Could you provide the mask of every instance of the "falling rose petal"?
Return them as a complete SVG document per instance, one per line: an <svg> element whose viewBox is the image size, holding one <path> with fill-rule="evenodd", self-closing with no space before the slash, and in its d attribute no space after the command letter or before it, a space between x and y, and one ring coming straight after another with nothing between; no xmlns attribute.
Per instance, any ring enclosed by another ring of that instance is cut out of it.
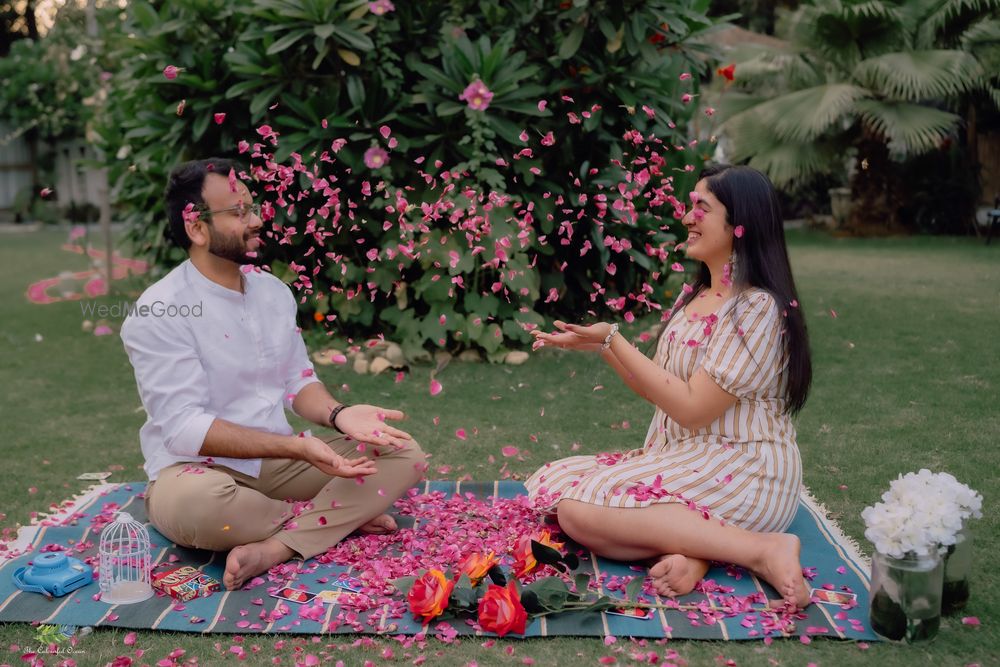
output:
<svg viewBox="0 0 1000 667"><path fill-rule="evenodd" d="M443 387L441 383L435 379L431 381L429 390L431 395L434 396L440 394L443 389Z"/></svg>
<svg viewBox="0 0 1000 667"><path fill-rule="evenodd" d="M458 439L463 441L467 439L467 436L466 431L464 428L460 428L455 431L455 434Z"/></svg>
<svg viewBox="0 0 1000 667"><path fill-rule="evenodd" d="M547 104L547 100L541 100L537 102L537 107L540 112L541 112L545 111Z"/></svg>
<svg viewBox="0 0 1000 667"><path fill-rule="evenodd" d="M742 225L738 225L734 230L734 236L737 238L742 238L744 234L744 228Z"/></svg>
<svg viewBox="0 0 1000 667"><path fill-rule="evenodd" d="M400 371L395 374L395 383L402 383L405 377L405 373L401 371Z"/></svg>
<svg viewBox="0 0 1000 667"><path fill-rule="evenodd" d="M333 363L341 365L346 364L348 360L346 356L342 354L333 354L330 358Z"/></svg>
<svg viewBox="0 0 1000 667"><path fill-rule="evenodd" d="M135 632L128 632L123 639L123 644L127 646L131 646L136 643L137 635Z"/></svg>
<svg viewBox="0 0 1000 667"><path fill-rule="evenodd" d="M220 125L225 121L226 113L213 113L214 122L218 125Z"/></svg>
<svg viewBox="0 0 1000 667"><path fill-rule="evenodd" d="M167 65L163 70L163 76L169 80L173 80L177 78L178 74L182 70L173 65Z"/></svg>
<svg viewBox="0 0 1000 667"><path fill-rule="evenodd" d="M838 316L837 312L833 309L829 309L831 310L829 311L832 318L836 319Z"/></svg>
<svg viewBox="0 0 1000 667"><path fill-rule="evenodd" d="M981 626L980 618L973 616L967 617L962 617L962 625L973 626Z"/></svg>
<svg viewBox="0 0 1000 667"><path fill-rule="evenodd" d="M513 457L519 455L519 450L517 447L509 445L510 446L504 446L501 450L502 455L505 457Z"/></svg>
<svg viewBox="0 0 1000 667"><path fill-rule="evenodd" d="M388 139L391 133L391 129L388 125L384 125L379 128L380 135L385 139Z"/></svg>
<svg viewBox="0 0 1000 667"><path fill-rule="evenodd" d="M43 198L47 198L53 191L51 188L45 187L43 188L42 188L40 192L40 196Z"/></svg>

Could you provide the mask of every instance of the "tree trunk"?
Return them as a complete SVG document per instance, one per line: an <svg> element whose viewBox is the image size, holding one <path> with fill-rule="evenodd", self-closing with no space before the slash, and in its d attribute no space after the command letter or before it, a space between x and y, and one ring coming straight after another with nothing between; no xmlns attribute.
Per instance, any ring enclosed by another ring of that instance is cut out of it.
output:
<svg viewBox="0 0 1000 667"><path fill-rule="evenodd" d="M901 203L899 175L895 164L891 161L886 143L868 128L864 128L857 144L856 168L850 184L853 203L847 229L849 233L865 236L874 236L899 233L905 231L900 223L899 212Z"/></svg>
<svg viewBox="0 0 1000 667"><path fill-rule="evenodd" d="M28 37L33 40L37 41L39 38L34 4L35 4L33 0L27 0L24 11L24 16L28 33Z"/></svg>

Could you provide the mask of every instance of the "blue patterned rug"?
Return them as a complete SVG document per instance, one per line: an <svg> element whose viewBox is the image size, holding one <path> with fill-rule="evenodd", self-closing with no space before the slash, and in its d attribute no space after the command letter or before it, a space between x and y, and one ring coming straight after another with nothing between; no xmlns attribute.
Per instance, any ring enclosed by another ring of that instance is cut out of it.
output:
<svg viewBox="0 0 1000 667"><path fill-rule="evenodd" d="M418 634L423 627L408 614L392 619L386 609L354 613L331 604L318 619L280 611L284 602L268 597L263 587L247 591L221 592L185 603L180 609L168 598L157 596L138 604L114 606L94 599L99 589L96 581L62 598L52 599L18 590L12 582L11 572L27 563L47 545L60 545L78 559L96 555L100 536L92 526L92 518L115 507L128 511L137 521L147 522L142 498L145 482L96 486L39 524L22 529L18 543L24 554L0 563L0 622L29 622L58 625L168 630L197 633L287 633L310 634L339 633ZM759 592L778 598L773 589L743 569L715 567L706 576L717 584L677 599L677 608L659 608L651 619L644 620L603 613L568 612L536 619L529 624L524 636L618 636L723 640L744 640L768 637L822 637L868 641L877 640L868 623L869 568L851 543L805 494L791 529L802 541L802 564L809 569L812 588L852 592L857 596L856 605L813 604L796 618L793 625L775 626L776 615L761 605L746 605L746 596ZM221 581L225 554L179 548L146 523L152 537L154 562L194 566ZM520 482L428 482L421 491L474 493L477 497L512 498L525 493ZM591 557L580 565L607 581L620 581L642 572L636 565ZM296 577L295 585L315 591L330 587L318 580L334 577L346 567L321 562L313 572ZM464 621L451 620L447 625L430 624L428 634L483 634ZM261 620L265 611L279 612ZM622 596L618 589L607 594Z"/></svg>

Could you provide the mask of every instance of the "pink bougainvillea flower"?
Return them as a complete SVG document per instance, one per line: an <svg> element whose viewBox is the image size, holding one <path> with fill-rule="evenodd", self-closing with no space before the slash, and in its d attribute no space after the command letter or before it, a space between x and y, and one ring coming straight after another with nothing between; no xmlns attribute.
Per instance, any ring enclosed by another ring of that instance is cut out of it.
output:
<svg viewBox="0 0 1000 667"><path fill-rule="evenodd" d="M467 439L467 434L465 428L461 428L456 430L455 435L459 440L463 440L463 441Z"/></svg>
<svg viewBox="0 0 1000 667"><path fill-rule="evenodd" d="M366 151L364 155L364 164L370 169L378 169L387 165L389 161L388 153L383 149L381 147L373 146Z"/></svg>
<svg viewBox="0 0 1000 667"><path fill-rule="evenodd" d="M368 5L369 11L377 16L381 16L396 9L394 5L390 0L376 0L373 2L369 2Z"/></svg>
<svg viewBox="0 0 1000 667"><path fill-rule="evenodd" d="M679 74L679 80L684 81L688 80L692 78L691 74L687 72L686 72Z"/></svg>
<svg viewBox="0 0 1000 667"><path fill-rule="evenodd" d="M962 617L962 625L975 626L981 626L980 618L973 616L968 617Z"/></svg>
<svg viewBox="0 0 1000 667"><path fill-rule="evenodd" d="M538 110L541 112L545 111L546 105L547 107L547 100L539 100L539 101L537 105Z"/></svg>
<svg viewBox="0 0 1000 667"><path fill-rule="evenodd" d="M443 389L443 387L441 383L435 379L431 381L429 390L431 395L434 396L440 394Z"/></svg>
<svg viewBox="0 0 1000 667"><path fill-rule="evenodd" d="M163 70L163 74L165 78L169 80L173 80L177 78L179 72L183 71L182 68L179 68L173 65L167 65Z"/></svg>
<svg viewBox="0 0 1000 667"><path fill-rule="evenodd" d="M687 104L691 102L693 98L693 95L686 93L681 96L681 100L683 104Z"/></svg>
<svg viewBox="0 0 1000 667"><path fill-rule="evenodd" d="M501 451L502 455L505 457L513 457L519 455L519 449L515 446L509 445L511 446L504 446Z"/></svg>
<svg viewBox="0 0 1000 667"><path fill-rule="evenodd" d="M216 124L220 125L224 122L226 117L226 113L214 113L213 117Z"/></svg>
<svg viewBox="0 0 1000 667"><path fill-rule="evenodd" d="M554 145L555 141L554 137L553 132L549 131L541 140L541 144L544 146L550 146Z"/></svg>
<svg viewBox="0 0 1000 667"><path fill-rule="evenodd" d="M469 108L478 111L485 111L488 107L494 95L481 80L477 79L469 84L461 94L458 99L467 102Z"/></svg>

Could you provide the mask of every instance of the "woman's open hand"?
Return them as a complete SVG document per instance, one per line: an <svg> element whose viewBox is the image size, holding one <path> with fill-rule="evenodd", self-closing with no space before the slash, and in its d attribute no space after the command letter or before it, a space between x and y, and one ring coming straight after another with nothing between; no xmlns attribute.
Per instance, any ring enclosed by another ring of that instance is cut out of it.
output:
<svg viewBox="0 0 1000 667"><path fill-rule="evenodd" d="M599 323L587 326L570 324L557 320L553 323L558 331L550 333L537 330L531 332L536 342L535 347L540 347L544 345L579 351L600 351L606 338L611 332L611 325L604 323Z"/></svg>

